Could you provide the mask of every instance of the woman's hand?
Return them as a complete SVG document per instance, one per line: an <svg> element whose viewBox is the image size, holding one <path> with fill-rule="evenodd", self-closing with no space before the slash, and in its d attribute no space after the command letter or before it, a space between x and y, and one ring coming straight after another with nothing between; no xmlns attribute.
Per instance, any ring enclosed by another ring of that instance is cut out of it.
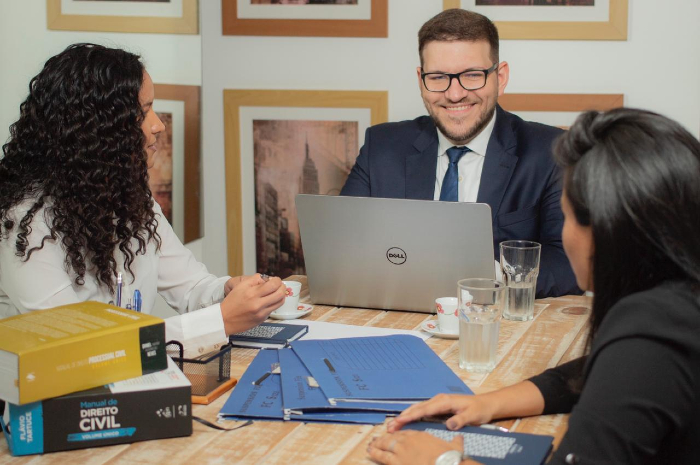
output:
<svg viewBox="0 0 700 465"><path fill-rule="evenodd" d="M232 291L235 286L241 283L244 278L250 278L250 276L235 276L237 277L232 277L225 283L224 290L224 295L226 296Z"/></svg>
<svg viewBox="0 0 700 465"><path fill-rule="evenodd" d="M437 458L445 452L451 450L456 450L463 454L463 437L457 434L451 442L446 442L427 433L411 430L407 430L390 434L386 434L373 440L369 445L367 450L369 455L376 462L382 464L434 465ZM464 464L473 464L478 463L469 460L460 462Z"/></svg>
<svg viewBox="0 0 700 465"><path fill-rule="evenodd" d="M431 399L412 406L405 410L387 425L387 431L391 433L400 430L405 424L419 420L424 417L448 414L454 414L446 421L447 429L456 430L466 425L479 425L490 422L494 417L498 405L497 398L490 394L478 395L439 394Z"/></svg>
<svg viewBox="0 0 700 465"><path fill-rule="evenodd" d="M249 277L242 277L227 294L221 305L221 310L226 332L229 335L249 329L263 322L271 312L277 309L284 303L286 289L279 277L271 277L267 281L257 274ZM238 278L231 278L227 283Z"/></svg>

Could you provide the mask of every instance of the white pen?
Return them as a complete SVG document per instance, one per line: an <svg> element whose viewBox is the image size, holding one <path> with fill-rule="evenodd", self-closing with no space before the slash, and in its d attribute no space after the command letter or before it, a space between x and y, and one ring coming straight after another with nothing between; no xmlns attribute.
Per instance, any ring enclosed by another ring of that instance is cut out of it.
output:
<svg viewBox="0 0 700 465"><path fill-rule="evenodd" d="M483 424L479 427L484 429L491 430L505 432L510 432L507 428L491 424Z"/></svg>
<svg viewBox="0 0 700 465"><path fill-rule="evenodd" d="M121 307L122 291L122 274L123 273L119 272L117 278L116 299L116 306Z"/></svg>

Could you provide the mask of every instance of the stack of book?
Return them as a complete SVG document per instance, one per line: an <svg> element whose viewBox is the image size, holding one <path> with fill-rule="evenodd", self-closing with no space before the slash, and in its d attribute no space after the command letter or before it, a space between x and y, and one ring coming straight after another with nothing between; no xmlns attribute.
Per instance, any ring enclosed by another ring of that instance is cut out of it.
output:
<svg viewBox="0 0 700 465"><path fill-rule="evenodd" d="M164 320L156 317L97 302L84 302L29 313L0 320L0 398L8 403L9 416L0 419L0 425L14 456L132 442L142 440L191 435L192 429L190 382L166 356Z"/></svg>
<svg viewBox="0 0 700 465"><path fill-rule="evenodd" d="M292 342L291 347L277 350L261 350L242 377L220 412L221 417L236 419L250 419L319 421L375 424L382 423L387 415L395 415L414 403L426 400L440 393L473 394L462 380L418 337L405 335L349 338L329 340L304 340Z"/></svg>

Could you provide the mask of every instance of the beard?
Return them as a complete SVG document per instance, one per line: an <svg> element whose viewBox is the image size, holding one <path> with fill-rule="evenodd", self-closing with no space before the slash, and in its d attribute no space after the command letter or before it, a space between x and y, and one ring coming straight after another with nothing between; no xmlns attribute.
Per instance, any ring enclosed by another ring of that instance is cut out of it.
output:
<svg viewBox="0 0 700 465"><path fill-rule="evenodd" d="M460 132L450 131L442 121L432 112L431 107L427 106L428 111L436 126L449 140L462 145L468 143L475 137L487 126L494 114L496 108L495 103L491 108L487 108L486 111L480 114L478 119L475 124L470 127L462 128Z"/></svg>

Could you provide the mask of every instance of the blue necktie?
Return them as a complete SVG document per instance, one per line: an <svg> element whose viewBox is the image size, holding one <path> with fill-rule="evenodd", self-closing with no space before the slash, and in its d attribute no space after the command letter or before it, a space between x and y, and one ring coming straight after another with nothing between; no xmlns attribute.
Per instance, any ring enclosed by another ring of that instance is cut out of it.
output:
<svg viewBox="0 0 700 465"><path fill-rule="evenodd" d="M443 178L439 201L458 201L458 191L459 187L458 172L458 162L463 155L471 150L468 148L463 146L461 147L452 147L446 150L449 161L448 168Z"/></svg>

